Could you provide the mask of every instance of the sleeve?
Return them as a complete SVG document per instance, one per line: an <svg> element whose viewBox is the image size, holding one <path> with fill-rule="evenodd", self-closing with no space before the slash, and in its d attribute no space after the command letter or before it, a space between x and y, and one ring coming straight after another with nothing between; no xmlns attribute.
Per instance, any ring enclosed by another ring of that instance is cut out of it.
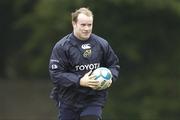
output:
<svg viewBox="0 0 180 120"><path fill-rule="evenodd" d="M71 87L69 86L73 87L71 86L78 87L79 85L79 81L81 76L75 73L73 73L68 70L69 66L67 54L65 53L67 53L63 48L62 46L57 46L57 45L53 48L49 63L49 72L50 76L53 81L54 84L59 85L66 87Z"/></svg>
<svg viewBox="0 0 180 120"><path fill-rule="evenodd" d="M119 63L119 59L109 44L107 44L105 51L104 59L105 61L105 66L109 68L112 73L113 77L113 82L116 81L117 77L118 79L120 67Z"/></svg>

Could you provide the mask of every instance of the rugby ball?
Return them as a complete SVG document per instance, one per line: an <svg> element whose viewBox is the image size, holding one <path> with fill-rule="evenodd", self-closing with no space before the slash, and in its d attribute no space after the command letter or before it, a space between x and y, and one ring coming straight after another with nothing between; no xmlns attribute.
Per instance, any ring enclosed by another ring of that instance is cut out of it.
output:
<svg viewBox="0 0 180 120"><path fill-rule="evenodd" d="M99 82L99 86L98 84L97 90L102 90L107 88L108 86L109 88L109 84L110 85L112 81L111 82L112 78L112 74L110 70L108 68L104 67L100 67L96 69L91 73L94 75L95 75L95 80L98 80Z"/></svg>

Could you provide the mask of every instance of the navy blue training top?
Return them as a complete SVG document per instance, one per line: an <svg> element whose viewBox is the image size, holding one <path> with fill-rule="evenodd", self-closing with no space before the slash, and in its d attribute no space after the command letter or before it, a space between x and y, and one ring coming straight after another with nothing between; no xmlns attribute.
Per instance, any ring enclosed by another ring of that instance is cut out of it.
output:
<svg viewBox="0 0 180 120"><path fill-rule="evenodd" d="M83 41L78 39L71 33L66 36L57 42L52 51L49 64L49 73L54 85L54 87L52 91L52 97L58 102L74 105L78 106L79 105L88 103L87 100L92 103L98 105L104 105L107 95L107 90L102 90L98 91L87 87L83 87L79 85L80 78L84 76L84 74L91 70L93 70L99 67L106 67L110 69L112 73L113 77L113 82L117 79L119 72L120 67L119 64L119 60L118 58L111 47L106 40L94 34L91 34L88 40Z"/></svg>

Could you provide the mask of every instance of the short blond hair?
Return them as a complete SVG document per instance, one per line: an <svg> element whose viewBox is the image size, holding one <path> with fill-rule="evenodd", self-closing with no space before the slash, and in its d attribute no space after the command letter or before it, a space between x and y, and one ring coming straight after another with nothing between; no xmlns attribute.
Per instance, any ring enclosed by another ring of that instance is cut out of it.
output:
<svg viewBox="0 0 180 120"><path fill-rule="evenodd" d="M92 16L93 18L93 13L92 12L89 8L83 7L79 9L78 9L74 12L72 12L71 17L72 15L72 20L73 22L77 22L78 15L82 13L88 16Z"/></svg>

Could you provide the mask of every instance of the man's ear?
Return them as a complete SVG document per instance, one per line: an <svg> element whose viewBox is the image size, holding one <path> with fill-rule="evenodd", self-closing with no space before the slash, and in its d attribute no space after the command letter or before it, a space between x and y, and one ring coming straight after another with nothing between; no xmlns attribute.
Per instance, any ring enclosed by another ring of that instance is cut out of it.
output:
<svg viewBox="0 0 180 120"><path fill-rule="evenodd" d="M72 26L74 27L76 24L76 22L72 21Z"/></svg>

